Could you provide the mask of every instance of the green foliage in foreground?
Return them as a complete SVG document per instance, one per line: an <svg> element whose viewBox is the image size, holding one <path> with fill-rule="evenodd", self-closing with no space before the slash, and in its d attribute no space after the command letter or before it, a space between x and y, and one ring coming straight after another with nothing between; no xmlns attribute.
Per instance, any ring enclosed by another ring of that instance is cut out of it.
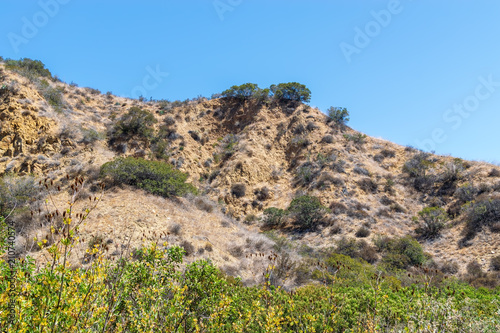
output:
<svg viewBox="0 0 500 333"><path fill-rule="evenodd" d="M12 271L5 261L0 261L0 272L4 278L0 280L0 324L2 331L17 332L308 332L382 332L399 331L422 332L498 332L500 328L499 290L477 289L451 281L440 289L415 285L403 287L398 279L375 274L369 265L340 255L327 261L329 281L319 285L309 285L290 292L266 283L260 286L244 287L236 280L227 278L207 260L198 260L181 269L183 251L180 247L163 248L159 245L153 244L135 253L136 261L127 256L116 261L105 260L98 256L88 268L71 269L60 260L36 270L32 260L17 261ZM12 319L7 304L13 304L15 311ZM267 281L272 273L272 267L265 274Z"/></svg>
<svg viewBox="0 0 500 333"><path fill-rule="evenodd" d="M186 182L188 175L176 169L169 164L158 161L151 161L139 158L127 157L119 157L112 161L104 164L101 168L101 175L110 177L114 184L124 184L131 185L144 190L153 194L165 197L182 196L188 193L196 193L197 189L191 184Z"/></svg>

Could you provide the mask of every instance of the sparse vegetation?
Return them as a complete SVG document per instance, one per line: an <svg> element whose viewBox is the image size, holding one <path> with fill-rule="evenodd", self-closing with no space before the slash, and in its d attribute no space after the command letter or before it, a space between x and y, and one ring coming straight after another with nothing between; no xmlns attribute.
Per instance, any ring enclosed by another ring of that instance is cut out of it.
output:
<svg viewBox="0 0 500 333"><path fill-rule="evenodd" d="M376 193L378 188L377 184L370 178L366 177L364 178L363 178L357 182L358 185L364 192L369 193Z"/></svg>
<svg viewBox="0 0 500 333"><path fill-rule="evenodd" d="M369 236L371 232L367 227L362 226L356 231L355 236L359 238L364 238Z"/></svg>
<svg viewBox="0 0 500 333"><path fill-rule="evenodd" d="M426 207L418 213L418 218L415 218L415 222L420 220L418 227L414 230L419 237L426 239L431 239L435 238L439 236L449 218L446 212L443 208L437 207Z"/></svg>
<svg viewBox="0 0 500 333"><path fill-rule="evenodd" d="M26 208L25 206L35 199L40 197L40 189L33 176L26 176L4 175L0 180L0 216L6 216L10 214L13 209L21 210Z"/></svg>
<svg viewBox="0 0 500 333"><path fill-rule="evenodd" d="M110 136L112 141L121 138L127 139L135 136L135 137L143 139L151 139L154 131L152 127L157 121L153 115L149 111L140 109L139 107L131 107L126 114L123 115L118 121L113 128Z"/></svg>
<svg viewBox="0 0 500 333"><path fill-rule="evenodd" d="M413 180L413 185L416 190L423 191L427 190L433 185L434 181L433 177L428 174L429 169L435 164L431 159L431 154L422 152L417 152L413 157L404 164L403 168L403 172L407 173Z"/></svg>
<svg viewBox="0 0 500 333"><path fill-rule="evenodd" d="M486 226L493 227L500 219L500 199L494 197L492 198L487 197L480 200L474 201L476 202L471 202L464 207L466 211L466 238L472 238L479 231Z"/></svg>
<svg viewBox="0 0 500 333"><path fill-rule="evenodd" d="M359 146L365 143L365 140L367 136L365 134L357 133L355 134L344 134L343 136L346 141L350 141L354 143Z"/></svg>

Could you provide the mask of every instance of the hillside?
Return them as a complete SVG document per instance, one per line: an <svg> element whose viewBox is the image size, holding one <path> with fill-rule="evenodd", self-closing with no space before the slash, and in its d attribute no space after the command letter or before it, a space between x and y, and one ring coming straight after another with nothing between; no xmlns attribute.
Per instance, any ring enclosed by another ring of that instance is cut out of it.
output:
<svg viewBox="0 0 500 333"><path fill-rule="evenodd" d="M492 271L490 264L500 250L499 216L494 206L487 222L470 223L475 203L497 202L500 195L500 168L486 163L430 154L362 134L346 126L340 126L319 110L303 103L221 97L195 99L181 102L133 100L52 79L32 76L0 63L0 174L11 183L15 178L29 175L69 186L66 177L82 176L88 181L82 198L98 195L99 171L102 165L119 156L131 156L169 163L189 175L188 181L198 188L200 195L174 199L162 198L130 186L107 186L100 202L80 230L82 241L74 250L83 258L90 239L102 239L110 244L107 256L119 255L124 242L135 248L161 234L171 244L181 244L190 251L187 262L207 257L229 274L239 276L250 284L257 282L265 262L248 256L281 248L297 264L348 239L366 240L368 248L377 248L384 236L401 237L409 234L415 236L429 256L428 265L433 268L447 267L446 273L459 276L466 273L466 265L476 260L484 271ZM306 195L317 197L328 210L312 228L299 231L290 216L278 227L264 224L264 210L271 207L286 209L295 197ZM47 226L30 216L30 211L45 210L42 200L13 216L18 226L17 250L43 261L44 255L31 240L35 237L42 240L48 233ZM415 217L426 207L440 207L449 215L444 228L436 237L417 237ZM117 132L117 124L135 116L130 110L143 110L154 117L147 134ZM68 199L68 192L62 191L52 193L54 203L62 210ZM367 257L374 263L381 261L382 253ZM290 278L288 285L297 284ZM83 198L77 204L85 205Z"/></svg>

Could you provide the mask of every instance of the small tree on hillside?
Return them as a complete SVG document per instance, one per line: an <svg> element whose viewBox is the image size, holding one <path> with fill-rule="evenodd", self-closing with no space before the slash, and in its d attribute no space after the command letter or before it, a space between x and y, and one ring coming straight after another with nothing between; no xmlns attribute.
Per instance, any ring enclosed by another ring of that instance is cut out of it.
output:
<svg viewBox="0 0 500 333"><path fill-rule="evenodd" d="M328 115L329 118L337 125L341 126L341 127L345 126L348 121L350 120L349 116L349 112L346 108L336 107L331 107L327 109Z"/></svg>

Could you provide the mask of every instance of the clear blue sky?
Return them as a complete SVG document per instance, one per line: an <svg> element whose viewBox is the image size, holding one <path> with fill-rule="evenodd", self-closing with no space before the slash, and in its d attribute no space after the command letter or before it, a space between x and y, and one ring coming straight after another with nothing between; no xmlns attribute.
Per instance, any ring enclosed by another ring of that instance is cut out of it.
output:
<svg viewBox="0 0 500 333"><path fill-rule="evenodd" d="M253 82L264 88L273 83L296 81L307 85L312 91L311 104L324 111L330 106L347 107L351 114L350 126L369 135L446 154L476 160L500 162L500 0L471 1L455 0L319 1L270 0L126 1L69 0L13 1L0 0L0 55L15 59L26 57L42 60L51 71L63 80L125 96L132 96L143 89L155 99L184 99L219 92L235 84ZM155 79L149 72L160 71Z"/></svg>

